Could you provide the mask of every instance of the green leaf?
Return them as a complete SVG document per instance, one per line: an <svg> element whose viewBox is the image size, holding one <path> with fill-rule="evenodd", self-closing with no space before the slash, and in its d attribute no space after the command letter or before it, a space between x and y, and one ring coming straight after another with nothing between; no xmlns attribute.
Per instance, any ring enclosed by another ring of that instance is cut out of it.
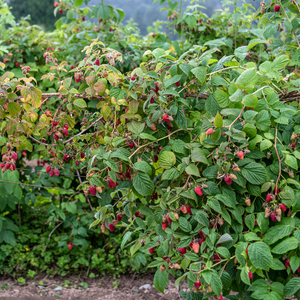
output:
<svg viewBox="0 0 300 300"><path fill-rule="evenodd" d="M210 226L209 225L209 222L208 217L206 213L202 211L196 211L198 212L194 215L193 216L194 219L201 224L206 227Z"/></svg>
<svg viewBox="0 0 300 300"><path fill-rule="evenodd" d="M82 99L76 99L73 103L74 105L78 107L83 108L87 107L87 106L86 102Z"/></svg>
<svg viewBox="0 0 300 300"><path fill-rule="evenodd" d="M198 79L200 83L204 83L206 76L206 68L204 67L197 67L191 70L191 71L196 77Z"/></svg>
<svg viewBox="0 0 300 300"><path fill-rule="evenodd" d="M76 8L81 7L79 6L83 5L83 0L75 0L74 4Z"/></svg>
<svg viewBox="0 0 300 300"><path fill-rule="evenodd" d="M193 148L191 155L191 160L194 162L201 162L205 164L208 164L208 160L206 156L207 156L204 151L200 148Z"/></svg>
<svg viewBox="0 0 300 300"><path fill-rule="evenodd" d="M21 110L20 106L18 106L20 105L14 102L9 102L7 107L10 115L14 115L19 113Z"/></svg>
<svg viewBox="0 0 300 300"><path fill-rule="evenodd" d="M292 168L296 170L298 170L298 165L297 160L294 156L290 155L287 155L285 159L285 163Z"/></svg>
<svg viewBox="0 0 300 300"><path fill-rule="evenodd" d="M289 58L285 55L282 55L278 57L273 61L272 66L272 70L278 71L284 69L289 62Z"/></svg>
<svg viewBox="0 0 300 300"><path fill-rule="evenodd" d="M192 226L191 225L186 218L182 217L180 217L179 220L179 224L181 229L186 232L190 232L192 230Z"/></svg>
<svg viewBox="0 0 300 300"><path fill-rule="evenodd" d="M259 130L265 131L269 130L270 126L271 126L271 122L269 114L266 110L262 110L257 114L255 118L256 122L256 125Z"/></svg>
<svg viewBox="0 0 300 300"><path fill-rule="evenodd" d="M66 207L67 211L68 211L73 214L75 214L77 212L77 208L76 204L72 202L68 202L67 204L66 202Z"/></svg>
<svg viewBox="0 0 300 300"><path fill-rule="evenodd" d="M213 292L219 296L221 294L223 287L222 282L219 276L214 272L212 272L211 276L211 280L210 284L213 290Z"/></svg>
<svg viewBox="0 0 300 300"><path fill-rule="evenodd" d="M185 169L185 171L187 174L196 176L200 177L200 175L198 167L194 164L189 164Z"/></svg>
<svg viewBox="0 0 300 300"><path fill-rule="evenodd" d="M128 124L128 128L131 132L136 134L138 135L142 133L145 127L145 123L143 123L133 120L135 121L133 121Z"/></svg>
<svg viewBox="0 0 300 300"><path fill-rule="evenodd" d="M162 180L173 180L177 178L180 174L178 170L176 168L172 168L170 169L165 171L162 176Z"/></svg>
<svg viewBox="0 0 300 300"><path fill-rule="evenodd" d="M267 173L266 172L265 168L260 164L253 162L244 167L242 170L242 174L245 179L251 183L255 185L260 185L266 182Z"/></svg>
<svg viewBox="0 0 300 300"><path fill-rule="evenodd" d="M257 242L252 244L251 244L248 249L249 257L251 261L251 262L256 268L264 270L268 270L270 267L272 263L273 258L269 248L266 243L261 242Z"/></svg>
<svg viewBox="0 0 300 300"><path fill-rule="evenodd" d="M189 29L193 29L196 26L197 20L195 16L193 15L185 15L186 17L185 16L185 21L188 25L191 28Z"/></svg>
<svg viewBox="0 0 300 300"><path fill-rule="evenodd" d="M258 99L255 95L251 94L252 95L247 95L242 99L242 103L247 107L254 107L256 106L258 102Z"/></svg>
<svg viewBox="0 0 300 300"><path fill-rule="evenodd" d="M215 99L220 107L223 108L228 107L229 103L230 103L229 96L227 93L220 89L218 89L215 93L214 95Z"/></svg>
<svg viewBox="0 0 300 300"><path fill-rule="evenodd" d="M249 91L253 89L254 89L255 86L258 79L256 71L256 68L250 68L252 69L248 69L241 74L238 78L236 82L237 87L245 91Z"/></svg>
<svg viewBox="0 0 300 300"><path fill-rule="evenodd" d="M287 236L291 234L294 230L295 229L291 226L287 225L279 225L272 227L264 234L263 239L264 242L270 245Z"/></svg>
<svg viewBox="0 0 300 300"><path fill-rule="evenodd" d="M110 7L108 5L104 4L100 3L102 4L98 4L95 8L97 8L97 17L100 19L107 20L110 16Z"/></svg>
<svg viewBox="0 0 300 300"><path fill-rule="evenodd" d="M244 266L241 271L241 279L246 285L250 285L251 283L250 284L249 272L248 274L249 270L249 267L245 266Z"/></svg>
<svg viewBox="0 0 300 300"><path fill-rule="evenodd" d="M179 81L180 81L180 80L182 76L183 75L176 75L172 77L165 81L167 82L163 83L165 84L165 88L167 88L172 85Z"/></svg>
<svg viewBox="0 0 300 300"><path fill-rule="evenodd" d="M273 146L272 142L269 140L266 139L264 140L260 143L260 150L263 151Z"/></svg>
<svg viewBox="0 0 300 300"><path fill-rule="evenodd" d="M111 108L107 105L103 105L101 109L101 113L105 121L108 121L108 118L111 113Z"/></svg>
<svg viewBox="0 0 300 300"><path fill-rule="evenodd" d="M153 141L157 140L155 137L149 134L143 132L140 134L140 138L144 139L148 139Z"/></svg>
<svg viewBox="0 0 300 300"><path fill-rule="evenodd" d="M216 252L217 250L217 253L221 255L223 257L227 259L230 259L230 253L228 249L224 247L217 247Z"/></svg>
<svg viewBox="0 0 300 300"><path fill-rule="evenodd" d="M215 117L214 123L216 127L221 128L223 127L223 119L219 112L218 112L216 116Z"/></svg>
<svg viewBox="0 0 300 300"><path fill-rule="evenodd" d="M300 278L293 278L287 283L284 289L284 292L286 296L292 296L296 294L300 288Z"/></svg>
<svg viewBox="0 0 300 300"><path fill-rule="evenodd" d="M152 174L152 168L147 162L143 161L137 161L133 166L136 170L147 173L150 177Z"/></svg>
<svg viewBox="0 0 300 300"><path fill-rule="evenodd" d="M161 270L159 269L158 269L155 274L154 278L154 282L153 283L157 290L161 292L163 294L166 287L169 282L168 273L166 269L164 272L159 271Z"/></svg>
<svg viewBox="0 0 300 300"><path fill-rule="evenodd" d="M159 155L159 166L165 169L170 169L176 162L176 157L174 153L170 151L163 151L162 154Z"/></svg>
<svg viewBox="0 0 300 300"><path fill-rule="evenodd" d="M145 196L152 195L152 194L154 191L154 185L150 178L148 174L141 172L137 172L139 173L135 175L133 179L133 185L135 189L140 195Z"/></svg>
<svg viewBox="0 0 300 300"><path fill-rule="evenodd" d="M276 254L285 254L289 252L290 250L294 250L294 249L298 248L298 244L299 244L298 240L294 237L288 237L290 238L286 238L277 245L272 249L272 252Z"/></svg>

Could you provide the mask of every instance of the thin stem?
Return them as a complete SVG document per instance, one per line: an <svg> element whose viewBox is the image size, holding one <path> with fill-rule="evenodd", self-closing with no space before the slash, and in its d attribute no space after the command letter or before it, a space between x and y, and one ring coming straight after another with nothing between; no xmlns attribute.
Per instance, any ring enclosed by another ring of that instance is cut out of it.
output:
<svg viewBox="0 0 300 300"><path fill-rule="evenodd" d="M184 46L183 31L183 24L181 27L181 36L182 50L182 54L184 51ZM180 5L180 17L182 16L183 4L183 0L181 0Z"/></svg>
<svg viewBox="0 0 300 300"><path fill-rule="evenodd" d="M282 8L282 10L283 10L288 21L291 25L292 25L290 20L286 12L286 11L281 2L281 0L280 0L280 4ZM298 44L299 50L300 48L300 43L298 39L297 33L295 31L293 27L292 28L293 32L295 37Z"/></svg>
<svg viewBox="0 0 300 300"><path fill-rule="evenodd" d="M133 156L141 149L147 146L164 139L167 138L176 133L183 130L184 129L179 129L175 131L166 136L156 140L143 145L136 149L129 157L130 160L132 157Z"/></svg>
<svg viewBox="0 0 300 300"><path fill-rule="evenodd" d="M229 128L230 131L231 129L231 128L234 124L241 116L245 108L245 104L243 107L243 108L237 118L230 124L228 128Z"/></svg>
<svg viewBox="0 0 300 300"><path fill-rule="evenodd" d="M55 227L51 232L49 235L48 239L49 241L51 236L58 227L64 223L61 221L59 221L61 222L57 225ZM48 245L48 243L45 247L44 251L45 251Z"/></svg>

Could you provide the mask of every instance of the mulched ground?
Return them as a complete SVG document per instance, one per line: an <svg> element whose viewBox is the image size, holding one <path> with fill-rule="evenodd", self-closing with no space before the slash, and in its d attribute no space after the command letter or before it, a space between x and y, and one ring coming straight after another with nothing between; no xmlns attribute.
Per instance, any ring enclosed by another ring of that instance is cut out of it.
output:
<svg viewBox="0 0 300 300"><path fill-rule="evenodd" d="M155 289L153 285L153 275L147 275L136 277L133 275L125 275L115 279L107 277L88 279L80 279L75 276L67 278L56 277L47 279L43 276L33 280L27 280L25 285L8 278L0 277L0 300L10 300L14 299L23 300L32 300L41 299L46 300L51 299L74 300L101 300L105 299L124 300L156 300L160 299L179 300L177 289L175 288L174 281L170 282L165 291L165 296ZM71 282L65 284L65 280ZM7 285L9 289L5 289Z"/></svg>

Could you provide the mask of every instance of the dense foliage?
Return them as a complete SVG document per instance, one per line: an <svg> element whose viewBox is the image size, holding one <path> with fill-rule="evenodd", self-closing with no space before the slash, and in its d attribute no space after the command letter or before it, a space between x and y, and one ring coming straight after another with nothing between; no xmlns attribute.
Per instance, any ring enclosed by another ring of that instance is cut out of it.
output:
<svg viewBox="0 0 300 300"><path fill-rule="evenodd" d="M300 47L298 36L300 27L299 4L294 0L262 2L258 12L246 3L239 8L236 1L224 1L235 5L233 10L208 18L196 9L183 13L182 3L161 0L160 4L168 3L169 27L180 35L180 40L172 42L167 35L153 33L142 39L132 24L122 26L123 12L103 3L89 9L81 8L82 0L55 2L55 10L68 11L58 22L58 29L50 34L45 33L23 22L23 27L11 25L2 34L8 46L3 46L4 57L2 67L0 108L1 132L0 144L2 153L0 234L1 256L5 258L5 248L17 245L14 232L21 231L22 213L33 214L32 207L38 208L47 218L51 232L44 235L56 241L61 249L52 253L52 260L59 251L76 251L82 260L72 264L72 270L91 264L90 257L103 242L93 245L93 237L124 232L120 247L138 269L152 257L149 267L155 270L154 285L163 293L171 275L176 277L176 286L186 279L191 292L179 292L186 299L218 298L281 299L294 295L299 299L300 277L299 243L300 238L298 161L300 157L298 142L300 132L299 105L299 75L298 71ZM42 160L41 165L32 171L23 157ZM96 25L84 17L99 19ZM91 254L85 251L92 243ZM12 37L14 30L20 33ZM228 295L233 290L237 295Z"/></svg>

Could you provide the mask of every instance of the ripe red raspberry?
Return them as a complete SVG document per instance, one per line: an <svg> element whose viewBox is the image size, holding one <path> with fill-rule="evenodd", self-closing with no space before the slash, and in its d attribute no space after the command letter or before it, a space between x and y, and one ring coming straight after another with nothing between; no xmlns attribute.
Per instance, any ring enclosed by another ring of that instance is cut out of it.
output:
<svg viewBox="0 0 300 300"><path fill-rule="evenodd" d="M163 222L162 225L162 229L165 230L166 230L166 229L168 226L168 222Z"/></svg>
<svg viewBox="0 0 300 300"><path fill-rule="evenodd" d="M65 154L64 156L63 154L63 161L64 159L67 163L69 159L69 156Z"/></svg>
<svg viewBox="0 0 300 300"><path fill-rule="evenodd" d="M232 183L232 178L231 180L230 176L226 177L225 176L224 181L225 181L227 185L231 185Z"/></svg>
<svg viewBox="0 0 300 300"><path fill-rule="evenodd" d="M97 59L94 64L98 66L100 66L100 61Z"/></svg>
<svg viewBox="0 0 300 300"><path fill-rule="evenodd" d="M61 9L59 9L60 14L63 14L63 10Z"/></svg>
<svg viewBox="0 0 300 300"><path fill-rule="evenodd" d="M69 135L68 128L67 130L66 128L62 131L65 136L68 136Z"/></svg>
<svg viewBox="0 0 300 300"><path fill-rule="evenodd" d="M5 169L9 169L11 165L12 164L6 163L5 167L7 168Z"/></svg>
<svg viewBox="0 0 300 300"><path fill-rule="evenodd" d="M113 232L115 227L114 226L114 225L110 223L109 225L108 223L108 226L111 232Z"/></svg>
<svg viewBox="0 0 300 300"><path fill-rule="evenodd" d="M53 177L54 173L54 171L50 171L49 173L50 177Z"/></svg>
<svg viewBox="0 0 300 300"><path fill-rule="evenodd" d="M197 290L199 290L201 286L202 285L200 281L196 281L198 282L194 282L194 285Z"/></svg>
<svg viewBox="0 0 300 300"><path fill-rule="evenodd" d="M210 128L206 131L206 135L211 135L215 132L214 129Z"/></svg>
<svg viewBox="0 0 300 300"><path fill-rule="evenodd" d="M92 195L96 195L96 188L92 186L91 187L90 185L89 190Z"/></svg>
<svg viewBox="0 0 300 300"><path fill-rule="evenodd" d="M69 243L68 247L71 251L72 248L72 245L70 244Z"/></svg>
<svg viewBox="0 0 300 300"><path fill-rule="evenodd" d="M237 153L237 155L242 161L244 158L244 153L245 152L241 151Z"/></svg>
<svg viewBox="0 0 300 300"><path fill-rule="evenodd" d="M169 117L170 116L166 114L165 113L162 117L163 120L168 123L170 122Z"/></svg>
<svg viewBox="0 0 300 300"><path fill-rule="evenodd" d="M149 249L149 253L152 254L153 254L155 248L153 247Z"/></svg>
<svg viewBox="0 0 300 300"><path fill-rule="evenodd" d="M55 127L59 124L58 123L57 121L53 121L52 124L53 127Z"/></svg>
<svg viewBox="0 0 300 300"><path fill-rule="evenodd" d="M135 75L134 77L133 75L131 78L132 81L135 81L136 79Z"/></svg>
<svg viewBox="0 0 300 300"><path fill-rule="evenodd" d="M108 184L109 188L113 188L117 186L119 184L117 182L113 182L113 180L111 179L109 179L109 183Z"/></svg>
<svg viewBox="0 0 300 300"><path fill-rule="evenodd" d="M117 214L117 221L119 221L119 223L122 219L122 215L121 214Z"/></svg>
<svg viewBox="0 0 300 300"><path fill-rule="evenodd" d="M253 275L251 271L249 269L248 275L250 280L253 278Z"/></svg>
<svg viewBox="0 0 300 300"><path fill-rule="evenodd" d="M170 219L169 215L167 215L167 219L170 225L172 224L172 220Z"/></svg>
<svg viewBox="0 0 300 300"><path fill-rule="evenodd" d="M82 160L85 156L85 153L83 151L80 155L80 156Z"/></svg>
<svg viewBox="0 0 300 300"><path fill-rule="evenodd" d="M19 67L21 65L17 62L15 63L16 67Z"/></svg>
<svg viewBox="0 0 300 300"><path fill-rule="evenodd" d="M46 167L46 171L48 174L51 170L51 167L49 166Z"/></svg>
<svg viewBox="0 0 300 300"><path fill-rule="evenodd" d="M60 172L58 171L60 170L54 170L54 175L57 177L59 177Z"/></svg>
<svg viewBox="0 0 300 300"><path fill-rule="evenodd" d="M129 148L132 149L133 149L135 145L133 145L135 144L131 142L130 144L129 142Z"/></svg>
<svg viewBox="0 0 300 300"><path fill-rule="evenodd" d="M80 163L77 161L75 163L76 166L79 166Z"/></svg>
<svg viewBox="0 0 300 300"><path fill-rule="evenodd" d="M18 159L18 157L17 153L13 153L12 156L13 159L16 160Z"/></svg>
<svg viewBox="0 0 300 300"><path fill-rule="evenodd" d="M54 7L56 7L60 4L57 2L56 2L54 3Z"/></svg>
<svg viewBox="0 0 300 300"><path fill-rule="evenodd" d="M274 222L276 222L276 213L271 213L270 216L271 220Z"/></svg>
<svg viewBox="0 0 300 300"><path fill-rule="evenodd" d="M196 187L195 189L195 193L200 196L204 195L203 194L201 187Z"/></svg>
<svg viewBox="0 0 300 300"><path fill-rule="evenodd" d="M276 12L280 11L280 5L276 4L274 7L274 12Z"/></svg>
<svg viewBox="0 0 300 300"><path fill-rule="evenodd" d="M285 261L285 267L287 270L289 266L290 268L290 263L288 259Z"/></svg>
<svg viewBox="0 0 300 300"><path fill-rule="evenodd" d="M266 197L266 202L270 202L272 199L272 195L270 194L269 193Z"/></svg>
<svg viewBox="0 0 300 300"><path fill-rule="evenodd" d="M280 207L282 211L286 212L287 208L285 204L281 204Z"/></svg>
<svg viewBox="0 0 300 300"><path fill-rule="evenodd" d="M53 137L54 139L54 140L58 141L59 139L59 138L55 133Z"/></svg>
<svg viewBox="0 0 300 300"><path fill-rule="evenodd" d="M179 81L174 84L178 87L180 86L180 82Z"/></svg>
<svg viewBox="0 0 300 300"><path fill-rule="evenodd" d="M183 248L179 248L179 252L183 255L186 254L186 248L185 247Z"/></svg>
<svg viewBox="0 0 300 300"><path fill-rule="evenodd" d="M192 215L191 208L192 207L186 207L187 211L188 214Z"/></svg>
<svg viewBox="0 0 300 300"><path fill-rule="evenodd" d="M82 21L85 21L86 19L84 15L82 18Z"/></svg>

